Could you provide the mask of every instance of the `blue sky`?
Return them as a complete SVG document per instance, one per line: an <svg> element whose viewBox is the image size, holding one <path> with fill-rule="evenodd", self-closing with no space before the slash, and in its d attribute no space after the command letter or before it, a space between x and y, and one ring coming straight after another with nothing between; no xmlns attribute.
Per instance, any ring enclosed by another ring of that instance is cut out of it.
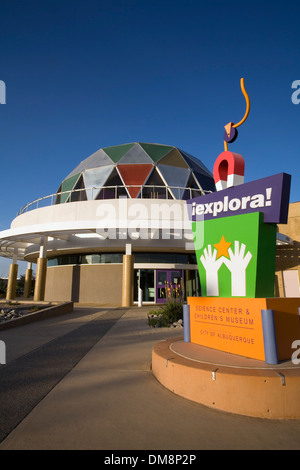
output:
<svg viewBox="0 0 300 470"><path fill-rule="evenodd" d="M0 105L1 207L0 230L7 229L20 208L31 200L56 192L62 180L82 160L102 147L136 141L159 143L177 146L197 157L212 171L215 159L223 150L224 125L230 121L237 122L244 116L245 101L240 89L240 78L244 76L246 89L252 102L249 118L239 129L239 137L228 149L241 154L245 160L245 182L282 172L292 174L291 202L300 200L300 187L298 183L300 106L292 103L292 82L300 78L300 29L296 2L253 1L249 2L185 0L38 0L0 0L0 79L6 83L6 105ZM6 275L8 263L0 260L0 276Z"/></svg>

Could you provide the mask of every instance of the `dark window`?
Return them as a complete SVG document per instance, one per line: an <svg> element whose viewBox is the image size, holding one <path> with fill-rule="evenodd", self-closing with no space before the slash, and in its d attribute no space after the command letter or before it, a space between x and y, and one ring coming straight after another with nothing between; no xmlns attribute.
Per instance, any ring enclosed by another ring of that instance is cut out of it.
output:
<svg viewBox="0 0 300 470"><path fill-rule="evenodd" d="M94 253L90 254L81 254L62 255L58 257L48 258L48 266L72 265L77 264L108 264L112 263L117 264L122 264L123 260L123 253ZM197 264L196 255L192 253L188 254L182 253L134 253L134 261L137 263L154 263L159 264L163 263L182 264Z"/></svg>

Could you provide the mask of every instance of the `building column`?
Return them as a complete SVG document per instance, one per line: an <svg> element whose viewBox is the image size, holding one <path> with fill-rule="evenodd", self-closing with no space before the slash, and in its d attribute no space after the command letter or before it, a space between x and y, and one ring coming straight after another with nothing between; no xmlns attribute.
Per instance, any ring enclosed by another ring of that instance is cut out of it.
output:
<svg viewBox="0 0 300 470"><path fill-rule="evenodd" d="M16 248L13 256L13 260L9 268L9 274L7 287L6 296L6 300L14 300L16 295L17 274L18 273L17 254L17 250Z"/></svg>
<svg viewBox="0 0 300 470"><path fill-rule="evenodd" d="M126 253L123 257L123 269L122 292L122 307L128 307L133 305L133 291L134 269L134 257L131 253L131 245L126 243Z"/></svg>
<svg viewBox="0 0 300 470"><path fill-rule="evenodd" d="M37 261L36 279L35 284L34 297L34 301L44 301L45 289L46 278L47 264L47 245L48 237L43 237L40 249L39 257Z"/></svg>
<svg viewBox="0 0 300 470"><path fill-rule="evenodd" d="M25 274L24 294L24 299L26 299L30 298L31 289L32 279L32 263L28 263L27 268Z"/></svg>

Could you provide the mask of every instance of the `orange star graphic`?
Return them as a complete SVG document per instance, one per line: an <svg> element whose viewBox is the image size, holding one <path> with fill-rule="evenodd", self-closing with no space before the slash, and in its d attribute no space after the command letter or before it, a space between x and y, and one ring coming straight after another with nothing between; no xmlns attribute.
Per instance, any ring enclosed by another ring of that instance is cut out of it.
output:
<svg viewBox="0 0 300 470"><path fill-rule="evenodd" d="M223 235L219 243L215 244L214 245L214 246L217 250L217 259L221 257L222 256L229 258L228 250L231 244L231 242L226 242L225 238Z"/></svg>

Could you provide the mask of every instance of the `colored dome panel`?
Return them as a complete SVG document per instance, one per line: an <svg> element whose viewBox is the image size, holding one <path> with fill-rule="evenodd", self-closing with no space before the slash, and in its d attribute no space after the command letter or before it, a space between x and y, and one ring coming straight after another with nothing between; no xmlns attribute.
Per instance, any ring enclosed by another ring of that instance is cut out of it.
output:
<svg viewBox="0 0 300 470"><path fill-rule="evenodd" d="M209 176L212 176L211 172L209 171L203 163L194 157L183 151L179 149L180 152L183 156L185 160L191 168L199 173L205 174Z"/></svg>
<svg viewBox="0 0 300 470"><path fill-rule="evenodd" d="M145 182L149 174L153 167L153 164L138 164L134 165L129 163L128 165L118 165L118 170L126 186L131 198L136 198L141 191L141 187Z"/></svg>
<svg viewBox="0 0 300 470"><path fill-rule="evenodd" d="M175 199L181 199L184 192L184 187L185 189L190 174L190 170L182 168L169 166L165 165L161 165L159 164L157 168L161 174L167 186L169 186L172 193Z"/></svg>
<svg viewBox="0 0 300 470"><path fill-rule="evenodd" d="M159 164L162 165L167 165L175 167L184 168L189 168L188 164L180 153L175 147L174 149L161 159L159 160Z"/></svg>
<svg viewBox="0 0 300 470"><path fill-rule="evenodd" d="M80 174L76 174L64 180L61 186L60 192L64 193L60 195L60 202L62 203L66 202L71 194L72 188L73 190L75 186L81 175Z"/></svg>
<svg viewBox="0 0 300 470"><path fill-rule="evenodd" d="M215 185L214 180L211 179L208 175L201 173L200 173L197 171L192 172L194 173L195 178L198 182L199 185L200 183L201 188L206 190L209 191L214 192L215 190Z"/></svg>
<svg viewBox="0 0 300 470"><path fill-rule="evenodd" d="M164 145L154 144L140 143L141 147L144 149L154 162L157 162L173 149L175 147L172 147Z"/></svg>
<svg viewBox="0 0 300 470"><path fill-rule="evenodd" d="M135 145L131 147L125 155L119 160L118 165L123 164L137 164L150 163L152 164L153 162L151 158L143 149L139 144L135 144Z"/></svg>
<svg viewBox="0 0 300 470"><path fill-rule="evenodd" d="M110 147L103 148L103 151L110 157L112 161L116 163L127 153L129 149L135 145L134 143L129 143L131 144L127 144Z"/></svg>

